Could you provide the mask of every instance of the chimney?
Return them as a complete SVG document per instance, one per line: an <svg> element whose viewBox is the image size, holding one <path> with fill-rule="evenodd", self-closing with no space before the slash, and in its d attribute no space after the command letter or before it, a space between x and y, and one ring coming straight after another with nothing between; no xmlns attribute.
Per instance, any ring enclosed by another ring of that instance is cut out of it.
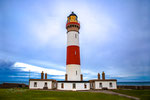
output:
<svg viewBox="0 0 150 100"><path fill-rule="evenodd" d="M100 80L100 73L98 73L98 80Z"/></svg>
<svg viewBox="0 0 150 100"><path fill-rule="evenodd" d="M81 81L83 81L83 75L81 73Z"/></svg>
<svg viewBox="0 0 150 100"><path fill-rule="evenodd" d="M103 70L102 75L102 80L105 80L105 74Z"/></svg>
<svg viewBox="0 0 150 100"><path fill-rule="evenodd" d="M45 79L47 79L47 73L45 73Z"/></svg>
<svg viewBox="0 0 150 100"><path fill-rule="evenodd" d="M44 72L42 71L41 75L41 79L45 78L44 77Z"/></svg>
<svg viewBox="0 0 150 100"><path fill-rule="evenodd" d="M66 73L65 76L65 81L67 81L68 77Z"/></svg>

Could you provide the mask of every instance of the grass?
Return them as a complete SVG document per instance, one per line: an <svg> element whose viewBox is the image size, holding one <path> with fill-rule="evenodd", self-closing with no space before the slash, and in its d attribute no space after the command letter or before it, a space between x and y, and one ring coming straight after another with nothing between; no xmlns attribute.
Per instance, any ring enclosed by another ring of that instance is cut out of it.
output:
<svg viewBox="0 0 150 100"><path fill-rule="evenodd" d="M30 99L37 100L132 100L124 97L119 97L121 96L107 94L101 93L84 92L66 91L49 91L37 90L21 89L0 89L0 100L32 100Z"/></svg>
<svg viewBox="0 0 150 100"><path fill-rule="evenodd" d="M134 96L140 98L140 100L150 100L150 90L112 90L112 91L120 93L125 94L132 96Z"/></svg>

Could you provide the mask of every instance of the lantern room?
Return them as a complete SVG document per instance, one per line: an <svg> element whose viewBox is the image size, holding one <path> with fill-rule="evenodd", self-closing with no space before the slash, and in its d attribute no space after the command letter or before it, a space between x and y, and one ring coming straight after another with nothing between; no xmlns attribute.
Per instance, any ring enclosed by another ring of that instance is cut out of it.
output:
<svg viewBox="0 0 150 100"><path fill-rule="evenodd" d="M67 17L67 22L78 22L77 18L78 18L76 14L73 12Z"/></svg>
<svg viewBox="0 0 150 100"><path fill-rule="evenodd" d="M78 31L80 28L80 24L79 24L77 15L73 12L67 17L66 29L69 31L74 30L74 31Z"/></svg>

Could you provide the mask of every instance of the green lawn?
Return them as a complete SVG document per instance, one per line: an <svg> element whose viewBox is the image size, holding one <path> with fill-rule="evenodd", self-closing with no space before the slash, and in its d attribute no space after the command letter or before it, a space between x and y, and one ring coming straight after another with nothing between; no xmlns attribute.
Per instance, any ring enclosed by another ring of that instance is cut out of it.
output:
<svg viewBox="0 0 150 100"><path fill-rule="evenodd" d="M21 89L0 89L0 100L30 100L32 99L37 100L35 99L40 100L132 100L124 97L121 97L116 95L112 95L100 93L83 92L79 92L67 91L47 91L37 90Z"/></svg>
<svg viewBox="0 0 150 100"><path fill-rule="evenodd" d="M139 98L142 100L150 100L150 90L112 90L112 91L120 93L125 94L132 96L138 97Z"/></svg>

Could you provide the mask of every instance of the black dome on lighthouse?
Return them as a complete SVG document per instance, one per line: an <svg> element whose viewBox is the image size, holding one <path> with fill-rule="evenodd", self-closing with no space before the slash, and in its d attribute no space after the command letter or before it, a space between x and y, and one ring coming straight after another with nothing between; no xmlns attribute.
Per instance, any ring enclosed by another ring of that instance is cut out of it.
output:
<svg viewBox="0 0 150 100"><path fill-rule="evenodd" d="M73 11L68 17L72 16L76 16L77 18L77 16Z"/></svg>

